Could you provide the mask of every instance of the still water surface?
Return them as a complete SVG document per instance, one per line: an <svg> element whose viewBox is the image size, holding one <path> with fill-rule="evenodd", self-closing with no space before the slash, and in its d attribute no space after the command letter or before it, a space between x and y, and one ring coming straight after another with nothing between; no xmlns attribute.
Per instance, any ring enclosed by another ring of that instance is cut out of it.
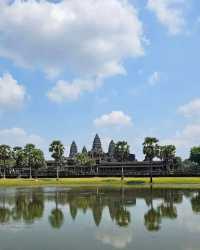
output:
<svg viewBox="0 0 200 250"><path fill-rule="evenodd" d="M197 190L136 189L86 188L8 188L4 189L0 188L0 250L91 250L105 249L150 250L200 250L200 192Z"/></svg>

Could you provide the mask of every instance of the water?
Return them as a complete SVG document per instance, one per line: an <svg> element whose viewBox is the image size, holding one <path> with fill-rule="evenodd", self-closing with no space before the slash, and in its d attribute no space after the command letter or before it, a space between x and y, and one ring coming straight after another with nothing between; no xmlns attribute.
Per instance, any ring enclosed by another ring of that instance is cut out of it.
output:
<svg viewBox="0 0 200 250"><path fill-rule="evenodd" d="M101 249L160 250L199 250L200 234L200 192L197 190L191 190L141 189L81 188L8 188L4 189L0 189L0 250L66 250L96 250Z"/></svg>

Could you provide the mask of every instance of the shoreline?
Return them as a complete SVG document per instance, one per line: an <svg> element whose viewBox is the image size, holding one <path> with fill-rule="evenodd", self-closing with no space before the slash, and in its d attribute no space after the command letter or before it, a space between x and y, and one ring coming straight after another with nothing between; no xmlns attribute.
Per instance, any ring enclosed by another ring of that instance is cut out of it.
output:
<svg viewBox="0 0 200 250"><path fill-rule="evenodd" d="M141 178L133 177L126 177L123 181L118 177L94 177L90 178L61 178L57 181L56 178L38 179L0 179L0 188L3 187L43 187L47 186L62 187L93 187L97 186L108 187L116 187L137 188L147 188L151 187L148 177ZM190 188L200 189L200 177L154 177L152 186L155 188L185 188L192 189Z"/></svg>

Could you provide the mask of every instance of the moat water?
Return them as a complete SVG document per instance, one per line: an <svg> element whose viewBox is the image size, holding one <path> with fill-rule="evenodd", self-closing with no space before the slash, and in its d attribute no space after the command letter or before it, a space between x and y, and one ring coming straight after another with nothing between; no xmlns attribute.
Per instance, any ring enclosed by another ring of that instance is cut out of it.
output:
<svg viewBox="0 0 200 250"><path fill-rule="evenodd" d="M200 191L196 190L179 189L127 189L121 188L117 189L107 188L52 188L0 188L0 250L92 250L105 249L150 250L200 250Z"/></svg>

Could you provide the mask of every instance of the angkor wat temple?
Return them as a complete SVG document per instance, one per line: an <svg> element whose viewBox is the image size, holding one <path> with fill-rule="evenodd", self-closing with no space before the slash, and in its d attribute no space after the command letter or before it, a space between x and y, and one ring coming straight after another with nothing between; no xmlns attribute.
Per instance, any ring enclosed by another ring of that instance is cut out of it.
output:
<svg viewBox="0 0 200 250"><path fill-rule="evenodd" d="M88 154L90 157L96 161L96 164L100 164L104 162L118 162L118 159L115 158L115 153L114 155L115 148L115 144L113 140L111 140L108 147L108 151L106 153L104 152L102 147L101 140L98 134L96 134L93 141L92 147L90 151L87 151L87 150L85 146L82 148L81 153ZM78 153L78 148L75 142L76 141L73 141L70 147L70 151L69 155L67 159L70 160L72 160L76 158L76 156L79 152ZM135 155L130 153L129 152L128 159L125 161L132 162L136 161Z"/></svg>
<svg viewBox="0 0 200 250"><path fill-rule="evenodd" d="M65 159L64 163L60 172L61 177L74 176L133 176L149 176L150 167L150 163L147 161L138 161L135 156L135 154L129 153L125 160L123 162L115 157L115 144L113 140L110 141L107 152L103 151L101 140L98 134L96 134L93 141L91 149L87 150L85 146L79 151L75 141L73 141L70 147L69 155ZM94 160L95 164L94 166L81 166L76 164L76 157L78 153L82 153L87 154L90 158ZM151 165L152 169L152 173L154 176L158 176L166 174L164 163L161 161L154 161ZM56 167L54 161L48 161L47 163L48 169L48 173L54 175L53 169Z"/></svg>

